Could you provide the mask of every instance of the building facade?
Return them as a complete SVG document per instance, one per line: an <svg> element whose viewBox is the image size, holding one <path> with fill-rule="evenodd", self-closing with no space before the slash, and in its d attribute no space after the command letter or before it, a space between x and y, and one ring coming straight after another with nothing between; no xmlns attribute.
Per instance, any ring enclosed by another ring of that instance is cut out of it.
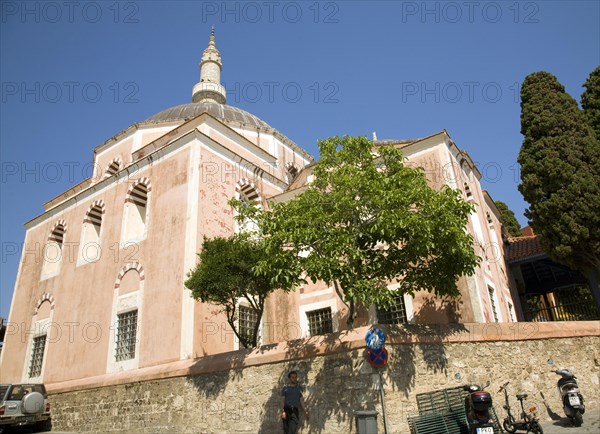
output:
<svg viewBox="0 0 600 434"><path fill-rule="evenodd" d="M313 157L292 141L254 115L226 104L226 92L220 81L222 63L212 35L200 62L200 80L192 89L192 103L171 107L131 126L94 149L94 175L45 204L45 212L26 223L26 236L7 325L5 344L0 361L0 381L42 381L51 385L87 378L106 378L121 372L134 371L236 350L240 347L218 307L193 301L183 283L197 262L197 253L205 237L228 236L239 230L228 200L233 197L255 201L267 208L270 200L283 200L296 194L310 181ZM411 165L423 167L433 188L448 184L476 205L467 228L475 240L475 250L482 260L474 275L459 278L460 300L440 300L425 292L398 298L396 307L385 311L372 307L361 310L356 326L374 323L475 323L515 321L513 297L504 261L503 235L498 211L488 193L481 189L479 172L468 155L458 148L445 130L422 139L374 142L400 147ZM278 291L269 298L261 326L261 344L267 344L344 330L346 310L333 289L317 282L287 294ZM246 327L257 319L241 306L239 327Z"/></svg>

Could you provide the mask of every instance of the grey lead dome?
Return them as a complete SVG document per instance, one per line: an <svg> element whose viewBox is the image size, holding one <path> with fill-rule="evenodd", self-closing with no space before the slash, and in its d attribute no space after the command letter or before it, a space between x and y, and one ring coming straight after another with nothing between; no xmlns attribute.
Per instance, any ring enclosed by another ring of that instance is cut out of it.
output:
<svg viewBox="0 0 600 434"><path fill-rule="evenodd" d="M262 129L273 130L275 129L256 116L246 111L239 108L210 101L204 101L200 102L183 104L165 109L153 115L140 124L147 124L160 123L170 121L179 121L193 118L205 112L218 119L227 123L231 122L251 126Z"/></svg>

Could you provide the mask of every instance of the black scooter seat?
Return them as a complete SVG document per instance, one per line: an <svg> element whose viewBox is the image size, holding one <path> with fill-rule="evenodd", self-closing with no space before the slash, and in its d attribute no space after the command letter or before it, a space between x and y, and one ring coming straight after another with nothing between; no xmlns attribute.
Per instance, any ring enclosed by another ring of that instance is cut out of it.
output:
<svg viewBox="0 0 600 434"><path fill-rule="evenodd" d="M527 398L528 395L526 394L518 394L520 395L516 395L516 397L518 400L522 400L526 398Z"/></svg>

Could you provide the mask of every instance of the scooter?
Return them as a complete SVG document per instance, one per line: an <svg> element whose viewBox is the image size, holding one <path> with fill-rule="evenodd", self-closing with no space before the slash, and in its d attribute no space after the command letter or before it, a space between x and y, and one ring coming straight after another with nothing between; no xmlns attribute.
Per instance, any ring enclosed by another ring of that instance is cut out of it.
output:
<svg viewBox="0 0 600 434"><path fill-rule="evenodd" d="M514 433L518 430L523 430L527 433L531 432L535 434L543 434L543 430L539 423L535 413L537 407L532 407L529 409L530 413L526 413L523 401L527 398L528 394L519 394L515 396L520 402L522 412L521 413L521 419L517 420L515 418L511 412L508 395L507 387L510 382L507 382L501 386L498 392L504 391L505 401L505 405L502 407L507 411L507 415L503 422L503 428L509 433Z"/></svg>
<svg viewBox="0 0 600 434"><path fill-rule="evenodd" d="M558 381L557 385L559 394L561 398L566 416L570 418L574 426L578 427L582 425L583 421L583 415L585 412L585 407L583 397L580 391L574 374L569 369L560 369L551 371L562 377Z"/></svg>
<svg viewBox="0 0 600 434"><path fill-rule="evenodd" d="M490 394L483 389L491 384L488 382L483 388L477 385L467 385L462 388L470 394L465 397L465 408L469 430L469 434L494 434L494 425L489 411L492 405L492 399Z"/></svg>

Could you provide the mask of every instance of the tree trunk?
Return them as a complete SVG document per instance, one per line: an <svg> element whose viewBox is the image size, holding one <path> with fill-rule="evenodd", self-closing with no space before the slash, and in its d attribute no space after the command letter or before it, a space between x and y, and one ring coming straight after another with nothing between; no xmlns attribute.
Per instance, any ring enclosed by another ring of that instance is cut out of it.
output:
<svg viewBox="0 0 600 434"><path fill-rule="evenodd" d="M355 321L357 315L356 306L354 300L350 300L348 306L349 307L348 316L346 323L349 328L352 329L354 325L354 321Z"/></svg>

